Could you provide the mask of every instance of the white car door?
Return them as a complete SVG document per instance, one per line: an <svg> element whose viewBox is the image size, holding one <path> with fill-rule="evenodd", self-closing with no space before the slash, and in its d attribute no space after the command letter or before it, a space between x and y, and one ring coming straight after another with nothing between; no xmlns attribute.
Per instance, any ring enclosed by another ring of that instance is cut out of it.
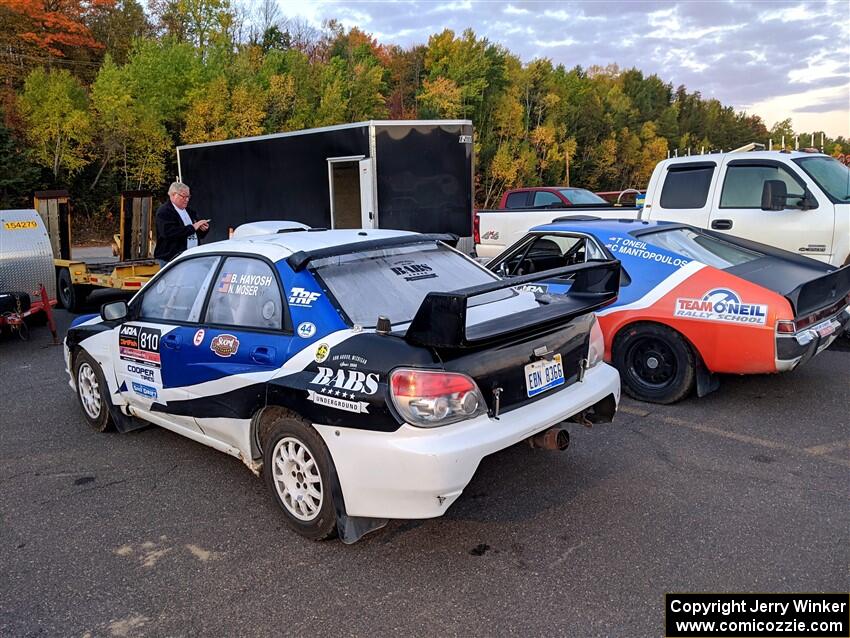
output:
<svg viewBox="0 0 850 638"><path fill-rule="evenodd" d="M196 331L207 291L220 258L202 255L181 260L170 266L148 284L132 302L127 320L114 329L114 363L119 392L138 415L156 422L163 419L172 424L200 432L193 416L180 407L190 398L186 387L192 383L185 373L193 337Z"/></svg>
<svg viewBox="0 0 850 638"><path fill-rule="evenodd" d="M832 206L822 204L804 211L800 205L803 193L807 188L811 191L818 188L801 175L791 171L781 162L764 159L734 159L726 162L719 177L722 187L716 190L709 228L736 236L774 246L799 254L823 260L831 256L834 227L834 214ZM766 180L780 180L786 183L788 196L784 210L762 210L761 201L763 186Z"/></svg>

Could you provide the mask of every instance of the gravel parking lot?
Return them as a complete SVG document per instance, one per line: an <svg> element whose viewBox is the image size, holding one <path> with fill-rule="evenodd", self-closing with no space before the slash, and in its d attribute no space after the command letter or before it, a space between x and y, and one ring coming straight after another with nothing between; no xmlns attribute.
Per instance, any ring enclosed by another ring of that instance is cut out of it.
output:
<svg viewBox="0 0 850 638"><path fill-rule="evenodd" d="M263 484L237 460L155 426L126 435L93 433L86 425L67 382L60 347L52 346L47 328L36 327L28 344L7 335L0 340L0 494L0 636L366 635L484 635L661 636L664 592L848 591L850 581L850 351L832 348L802 369L783 376L724 378L719 393L666 407L624 401L614 424L571 427L572 445L565 453L535 451L521 444L485 459L469 488L443 519L395 522L349 547L337 541L312 543L290 532ZM59 311L60 336L72 317Z"/></svg>

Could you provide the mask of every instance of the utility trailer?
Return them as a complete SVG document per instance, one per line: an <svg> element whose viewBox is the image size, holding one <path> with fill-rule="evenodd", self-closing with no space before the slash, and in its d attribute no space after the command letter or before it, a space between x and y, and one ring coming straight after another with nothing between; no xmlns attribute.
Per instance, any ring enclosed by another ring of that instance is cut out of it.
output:
<svg viewBox="0 0 850 638"><path fill-rule="evenodd" d="M51 246L47 232L37 211L31 210L4 210L0 211L0 285L0 327L8 327L26 341L28 337L28 328L25 319L43 312L56 336L52 319L51 308L56 302L55 280L53 274Z"/></svg>
<svg viewBox="0 0 850 638"><path fill-rule="evenodd" d="M216 142L180 146L176 149L180 179L192 188L192 206L200 217L211 219L208 240L227 239L234 229L244 223L271 220L288 220L325 228L384 228L433 233L452 233L468 239L466 249L471 250L473 199L473 127L470 120L403 120L395 121L371 121Z"/></svg>
<svg viewBox="0 0 850 638"><path fill-rule="evenodd" d="M113 253L120 257L118 262L92 263L71 259L71 210L69 193L63 190L35 192L34 205L46 227L53 253L57 296L59 303L71 312L76 312L82 306L90 292L98 288L106 288L136 293L159 269L158 263L153 257L153 226L152 193L145 191L125 191L120 196L120 233L114 237Z"/></svg>

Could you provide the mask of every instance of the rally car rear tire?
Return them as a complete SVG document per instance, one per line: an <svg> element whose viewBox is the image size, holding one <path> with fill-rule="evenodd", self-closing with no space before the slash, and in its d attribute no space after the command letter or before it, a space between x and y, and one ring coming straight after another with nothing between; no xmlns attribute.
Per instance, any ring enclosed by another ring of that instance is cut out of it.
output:
<svg viewBox="0 0 850 638"><path fill-rule="evenodd" d="M620 372L623 390L631 397L643 401L662 404L674 403L689 395L694 386L696 375L696 360L690 344L677 332L663 325L651 323L640 323L627 326L615 336L612 351L613 364Z"/></svg>
<svg viewBox="0 0 850 638"><path fill-rule="evenodd" d="M99 365L89 354L81 350L74 359L74 377L77 389L77 398L85 419L96 432L105 432L111 429L112 422L109 410L108 388Z"/></svg>
<svg viewBox="0 0 850 638"><path fill-rule="evenodd" d="M296 418L285 416L277 420L270 426L262 443L264 479L275 501L283 511L287 524L295 531L307 538L314 540L324 540L335 536L337 529L336 511L331 487L332 461L326 446L316 431L308 424Z"/></svg>

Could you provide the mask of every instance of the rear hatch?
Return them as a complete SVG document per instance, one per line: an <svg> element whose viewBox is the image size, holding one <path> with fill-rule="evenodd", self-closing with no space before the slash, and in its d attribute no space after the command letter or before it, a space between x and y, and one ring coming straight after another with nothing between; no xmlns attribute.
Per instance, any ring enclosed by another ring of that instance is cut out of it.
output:
<svg viewBox="0 0 850 638"><path fill-rule="evenodd" d="M619 287L619 261L606 261L581 264L476 286L448 293L434 292L427 295L405 334L407 342L432 348L448 370L468 374L476 381L491 412L501 412L524 405L571 385L582 377L588 351L593 311L615 301ZM468 306L473 298L490 296L499 291L565 275L573 275L573 285L566 295L538 297L528 291L516 293L516 300L499 299L482 306Z"/></svg>
<svg viewBox="0 0 850 638"><path fill-rule="evenodd" d="M543 332L532 330L519 332L515 339L494 345L472 349L437 348L437 352L447 371L464 373L473 378L481 391L490 412L496 411L496 398L498 394L498 409L501 413L545 397L575 383L580 378L583 361L587 358L590 326L593 319L592 313L577 316L561 327ZM563 379L558 379L556 362L560 363ZM546 377L546 368L549 368L550 379Z"/></svg>
<svg viewBox="0 0 850 638"><path fill-rule="evenodd" d="M829 316L840 311L847 305L850 292L850 265L837 269L813 260L806 260L812 263L802 263L769 256L725 269L727 272L780 294L790 302L795 317L798 321L813 315Z"/></svg>

